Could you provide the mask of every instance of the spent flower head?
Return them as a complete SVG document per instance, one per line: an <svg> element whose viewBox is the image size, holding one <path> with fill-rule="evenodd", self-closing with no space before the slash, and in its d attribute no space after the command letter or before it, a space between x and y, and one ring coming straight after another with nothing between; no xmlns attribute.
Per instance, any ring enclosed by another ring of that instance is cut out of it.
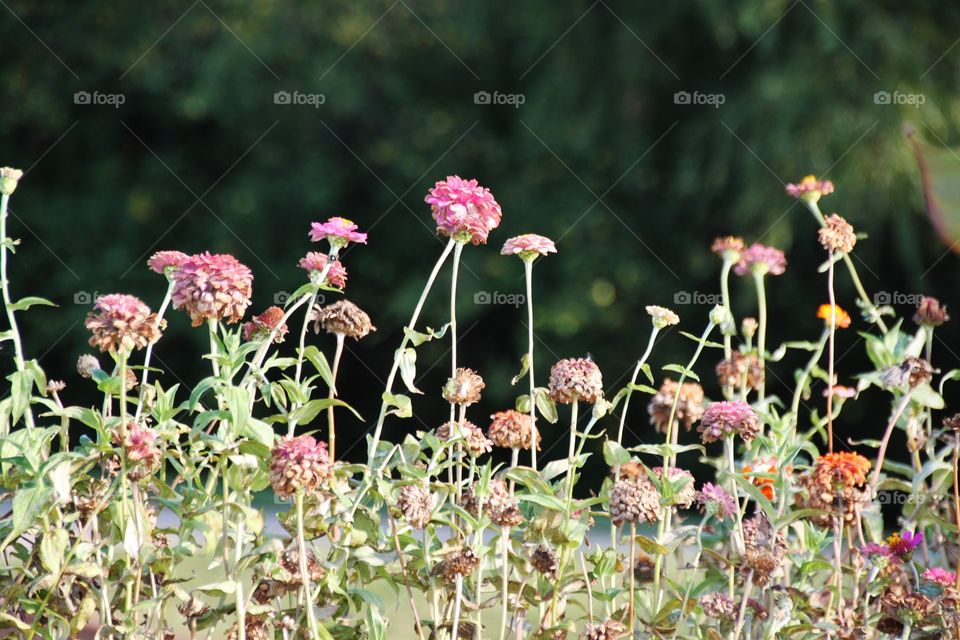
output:
<svg viewBox="0 0 960 640"><path fill-rule="evenodd" d="M160 328L157 321L157 317L146 304L134 296L123 294L109 294L98 297L94 305L94 310L89 313L85 322L86 327L92 334L89 343L104 352L129 352L135 349L141 349L160 339Z"/></svg>
<svg viewBox="0 0 960 640"><path fill-rule="evenodd" d="M529 450L533 445L533 420L529 414L523 413L512 409L491 414L491 422L486 435L496 446L511 449L520 449ZM539 449L540 432L537 432L537 448Z"/></svg>
<svg viewBox="0 0 960 640"><path fill-rule="evenodd" d="M308 271L311 282L316 285L328 285L341 289L345 288L347 277L347 272L345 268L339 260L333 260L322 281L320 281L321 276L326 268L329 261L327 254L317 252L308 252L305 257L300 259L298 265L301 268Z"/></svg>
<svg viewBox="0 0 960 640"><path fill-rule="evenodd" d="M759 434L760 425L758 417L748 403L738 400L728 401L714 402L708 406L701 419L701 423L697 430L701 433L701 438L704 443L709 443L739 434L743 440L748 443Z"/></svg>
<svg viewBox="0 0 960 640"><path fill-rule="evenodd" d="M276 328L276 332L273 339L273 343L282 343L288 331L287 325L282 322L285 315L283 309L277 306L271 306L259 315L253 317L251 321L245 322L242 326L243 336L246 341L257 340L265 340Z"/></svg>
<svg viewBox="0 0 960 640"><path fill-rule="evenodd" d="M208 320L224 321L229 324L239 322L251 302L253 275L250 269L231 255L205 252L191 256L181 264L174 274L172 301L174 308L186 310L190 316L193 326L199 326Z"/></svg>
<svg viewBox="0 0 960 640"><path fill-rule="evenodd" d="M838 253L848 253L852 251L856 243L857 239L854 229L845 219L837 214L832 214L825 218L825 226L820 229L818 233L819 240L821 244L826 250Z"/></svg>
<svg viewBox="0 0 960 640"><path fill-rule="evenodd" d="M530 261L539 256L543 256L552 253L556 253L555 243L547 237L535 234L524 234L507 239L501 250L501 255L518 255L523 261Z"/></svg>
<svg viewBox="0 0 960 640"><path fill-rule="evenodd" d="M725 520L734 517L738 510L736 500L722 487L712 483L708 482L703 484L700 490L696 495L697 502L699 503L703 512L716 517L721 520Z"/></svg>
<svg viewBox="0 0 960 640"><path fill-rule="evenodd" d="M270 464L270 481L276 495L282 499L292 498L299 490L308 493L316 493L331 475L332 467L326 443L318 441L310 435L284 437L277 442L272 450Z"/></svg>
<svg viewBox="0 0 960 640"><path fill-rule="evenodd" d="M354 222L342 217L331 217L325 223L312 222L309 237L314 242L319 242L326 239L334 252L346 246L351 242L366 244L368 235L357 231L358 227Z"/></svg>
<svg viewBox="0 0 960 640"><path fill-rule="evenodd" d="M490 231L499 226L502 216L501 208L488 188L482 187L475 179L465 180L455 175L436 183L429 191L424 201L431 205L432 214L437 226L437 232L462 243L485 244Z"/></svg>
<svg viewBox="0 0 960 640"><path fill-rule="evenodd" d="M549 394L554 401L560 404L570 404L576 401L583 401L593 405L603 396L602 381L602 375L598 366L589 358L569 358L558 361L551 369L549 381Z"/></svg>
<svg viewBox="0 0 960 640"><path fill-rule="evenodd" d="M676 407L674 419L683 424L686 431L690 431L691 427L702 417L704 410L704 391L700 384L693 382L685 382L681 385L669 378L666 378L655 395L651 399L647 407L650 418L650 422L658 431L663 433L667 432L670 415L676 400ZM679 400L675 399L679 391Z"/></svg>
<svg viewBox="0 0 960 640"><path fill-rule="evenodd" d="M468 406L479 402L482 390L486 387L482 377L473 370L468 368L460 367L456 371L453 377L449 378L442 390L442 395L444 399L453 404Z"/></svg>
<svg viewBox="0 0 960 640"><path fill-rule="evenodd" d="M367 314L355 304L347 300L340 300L324 307L317 305L310 312L309 320L313 322L313 329L317 333L322 329L331 334L351 337L358 340L376 330Z"/></svg>
<svg viewBox="0 0 960 640"><path fill-rule="evenodd" d="M950 319L945 305L941 305L938 299L930 296L922 296L917 305L917 309L913 317L913 321L920 326L931 327L936 327L942 325Z"/></svg>

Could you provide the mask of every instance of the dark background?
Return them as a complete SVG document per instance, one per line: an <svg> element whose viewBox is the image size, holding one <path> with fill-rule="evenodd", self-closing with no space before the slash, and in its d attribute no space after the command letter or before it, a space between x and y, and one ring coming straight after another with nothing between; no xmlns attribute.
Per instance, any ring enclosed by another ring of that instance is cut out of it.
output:
<svg viewBox="0 0 960 640"><path fill-rule="evenodd" d="M716 294L719 260L708 251L715 235L736 234L783 248L790 262L786 275L770 280L771 348L786 339L816 339L823 325L814 312L827 298L814 219L782 189L806 173L824 174L838 185L823 209L839 211L868 236L855 251L867 290L955 299L957 258L938 241L925 217L918 172L901 127L909 121L932 146L957 144L960 7L940 2L790 0L635 2L268 1L92 2L0 0L0 163L28 170L12 202L11 234L24 240L11 266L14 296L43 295L62 305L58 310L35 308L21 317L28 356L39 357L50 376L67 379L66 402L92 405L95 389L75 374L74 360L88 348L82 321L96 292L129 292L158 307L166 283L144 265L157 249L230 252L255 270L254 313L305 281L296 260L312 248L306 235L310 221L343 214L369 232L369 245L347 251L348 296L369 312L380 331L350 348L342 367L342 396L368 418L365 426L344 413L340 419L341 452L374 421L390 357L430 268L442 249L423 197L433 182L451 173L477 178L494 192L505 213L488 246L466 248L460 286L461 364L479 369L488 382L484 401L469 413L480 426L526 389L509 387L527 340L523 307L472 304L476 292L522 293L522 263L497 255L505 238L532 231L557 239L559 254L536 263L537 377L543 384L555 359L590 353L601 366L610 396L623 385L649 334L645 304L669 305L682 316L681 329L699 334L711 304L674 304L678 292ZM166 385L207 376L205 333L173 311L158 352ZM441 422L447 412L438 390L448 374L447 341L421 347L416 419L389 423L388 437ZM857 438L880 434L886 414L886 399L847 407L839 429ZM868 328L858 317L854 328L839 335L840 382L868 368L855 330ZM671 332L654 351L653 368L690 358L694 344ZM941 328L934 363L946 370L956 365L957 324ZM449 279L446 270L423 316L423 324L443 324ZM652 439L642 396L631 409L629 444ZM752 284L738 280L732 289L737 316L756 313ZM274 104L276 91L324 94L321 106ZM74 104L77 91L123 94L122 106ZM877 91L923 94L922 106L875 104ZM521 106L475 104L477 91L524 95ZM676 104L678 91L723 95L722 106ZM698 365L710 396L718 397L711 352ZM838 300L855 312L852 289L843 269L838 272ZM780 364L775 375L789 382L799 358ZM332 339L313 339L332 354Z"/></svg>

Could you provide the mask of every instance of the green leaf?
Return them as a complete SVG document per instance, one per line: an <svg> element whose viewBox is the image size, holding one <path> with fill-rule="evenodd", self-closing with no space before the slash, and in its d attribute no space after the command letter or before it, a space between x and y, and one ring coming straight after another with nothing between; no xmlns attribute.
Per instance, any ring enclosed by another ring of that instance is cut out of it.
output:
<svg viewBox="0 0 960 640"><path fill-rule="evenodd" d="M923 406L931 408L936 410L940 410L944 408L945 404L943 397L932 389L932 388L927 382L914 388L911 396L911 400Z"/></svg>
<svg viewBox="0 0 960 640"><path fill-rule="evenodd" d="M606 440L603 445L603 454L606 464L611 467L624 464L630 461L631 455L620 444L613 440Z"/></svg>
<svg viewBox="0 0 960 640"><path fill-rule="evenodd" d="M34 526L49 501L50 491L47 487L31 487L26 489L22 489L15 493L12 502L13 513L12 520L13 529L0 547L0 549L4 548L12 541Z"/></svg>
<svg viewBox="0 0 960 640"><path fill-rule="evenodd" d="M699 382L700 380L696 373L689 369L680 365L674 364L668 364L661 368L664 370L678 373L684 376Z"/></svg>
<svg viewBox="0 0 960 640"><path fill-rule="evenodd" d="M536 406L541 415L551 424L555 424L558 420L558 415L555 403L549 394L547 389L539 387L534 390Z"/></svg>
<svg viewBox="0 0 960 640"><path fill-rule="evenodd" d="M706 347L718 348L722 349L725 348L723 344L707 340L695 335L685 331L680 331L680 334L685 337Z"/></svg>
<svg viewBox="0 0 960 640"><path fill-rule="evenodd" d="M511 385L516 385L518 381L519 381L525 377L529 370L529 366L530 362L529 353L525 353L522 357L521 362L521 368L519 372L511 379Z"/></svg>
<svg viewBox="0 0 960 640"><path fill-rule="evenodd" d="M395 407L387 412L388 415L395 415L401 418L408 418L413 416L411 399L408 396L400 394L393 394L385 392L381 395L383 400L389 407Z"/></svg>
<svg viewBox="0 0 960 640"><path fill-rule="evenodd" d="M551 510L563 513L567 509L563 501L556 497L551 495L529 494L523 494L517 497L524 502L529 502Z"/></svg>
<svg viewBox="0 0 960 640"><path fill-rule="evenodd" d="M334 395L336 392L332 370L324 354L315 345L311 345L302 350L303 357L313 365L315 369L330 389L334 390Z"/></svg>
<svg viewBox="0 0 960 640"><path fill-rule="evenodd" d="M419 346L423 343L442 338L445 334L450 325L446 323L438 331L428 327L426 333L422 333L406 327L404 329L404 334L407 340L415 347Z"/></svg>
<svg viewBox="0 0 960 640"><path fill-rule="evenodd" d="M663 555L667 553L667 549L651 538L641 535L637 535L635 538L637 545L645 552L651 555Z"/></svg>
<svg viewBox="0 0 960 640"><path fill-rule="evenodd" d="M29 296L10 304L8 308L14 311L24 311L36 305L56 307L56 304L42 297Z"/></svg>
<svg viewBox="0 0 960 640"><path fill-rule="evenodd" d="M29 404L30 400L33 383L33 372L29 370L25 370L12 373L7 378L11 383L12 411L12 423L18 422L25 412Z"/></svg>
<svg viewBox="0 0 960 640"><path fill-rule="evenodd" d="M424 393L415 386L416 369L416 351L412 348L405 348L398 356L401 377L408 391L415 394L422 394Z"/></svg>
<svg viewBox="0 0 960 640"><path fill-rule="evenodd" d="M39 555L42 566L51 574L58 574L62 566L62 562L67 552L68 538L66 530L61 528L47 530L41 539L39 547Z"/></svg>
<svg viewBox="0 0 960 640"><path fill-rule="evenodd" d="M306 425L313 421L319 413L330 407L344 407L351 411L359 420L363 420L361 416L349 405L343 401L335 398L313 399L292 412L289 417L290 420L295 420L297 424Z"/></svg>

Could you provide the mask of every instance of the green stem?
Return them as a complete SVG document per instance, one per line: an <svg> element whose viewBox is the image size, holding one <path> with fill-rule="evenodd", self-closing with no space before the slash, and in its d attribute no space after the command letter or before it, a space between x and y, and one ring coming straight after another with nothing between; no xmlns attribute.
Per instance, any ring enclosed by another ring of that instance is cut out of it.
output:
<svg viewBox="0 0 960 640"><path fill-rule="evenodd" d="M758 272L754 272L754 279L756 287L758 303L758 351L759 363L762 374L759 384L758 395L758 400L761 405L765 401L765 396L766 370L765 372L766 348L767 308L764 281L764 274Z"/></svg>
<svg viewBox="0 0 960 640"><path fill-rule="evenodd" d="M733 326L735 326L731 306L729 290L729 274L735 262L724 259L720 277L720 282L723 308L726 310L727 321ZM725 327L721 327L724 340L724 357L728 359L732 356L732 331L728 331Z"/></svg>
<svg viewBox="0 0 960 640"><path fill-rule="evenodd" d="M143 409L146 395L150 364L155 343L149 343L146 349L143 367L143 375L140 384L140 390L137 407L135 413L134 422L138 423ZM170 303L174 284L173 280L170 280L164 297L157 313L155 326L159 329L162 323L163 317Z"/></svg>
<svg viewBox="0 0 960 640"><path fill-rule="evenodd" d="M303 490L299 489L295 498L297 526L297 538L299 550L299 561L303 593L309 628L312 640L319 640L321 637L318 630L316 617L313 605L312 587L308 570L307 553L308 553L304 529L304 501Z"/></svg>
<svg viewBox="0 0 960 640"><path fill-rule="evenodd" d="M532 279L533 259L524 260L525 279L526 283L528 344L527 358L529 386L529 401L533 444L531 448L531 465L535 472L538 468L537 457L539 443L538 430L536 423L535 381L534 362L534 321Z"/></svg>
<svg viewBox="0 0 960 640"><path fill-rule="evenodd" d="M829 330L828 367L828 390L827 399L828 433L828 453L832 454L834 445L833 438L833 393L835 381L835 343L836 321L836 302L834 286L834 254L832 249L829 253L828 282L828 294L831 311L830 315Z"/></svg>
<svg viewBox="0 0 960 640"><path fill-rule="evenodd" d="M8 267L7 268L8 258L7 254L8 244L12 247L12 239L8 238L6 225L9 199L9 194L3 194L0 198L0 280L2 296L11 333L11 339L14 345L14 360L18 372L23 372L25 368L25 362L20 334L9 292ZM27 427L34 427L34 419L28 398L24 415Z"/></svg>

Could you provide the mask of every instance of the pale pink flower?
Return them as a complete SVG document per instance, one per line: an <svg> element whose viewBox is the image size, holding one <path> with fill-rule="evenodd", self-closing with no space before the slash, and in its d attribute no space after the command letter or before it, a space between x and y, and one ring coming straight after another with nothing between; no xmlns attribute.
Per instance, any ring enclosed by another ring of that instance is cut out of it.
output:
<svg viewBox="0 0 960 640"><path fill-rule="evenodd" d="M274 343L282 343L289 329L285 323L281 325L284 315L284 310L277 306L271 306L259 315L254 316L252 320L244 323L242 327L244 339L248 341L255 339L266 339L275 328L277 330L273 340Z"/></svg>
<svg viewBox="0 0 960 640"><path fill-rule="evenodd" d="M733 517L738 511L736 500L724 489L721 486L708 482L703 484L702 488L697 494L697 500L704 512L716 516L721 520L727 519Z"/></svg>
<svg viewBox="0 0 960 640"><path fill-rule="evenodd" d="M326 443L320 442L308 435L293 437L285 437L278 441L272 450L270 465L270 482L277 496L283 498L290 498L300 490L309 493L316 492L331 474L332 468Z"/></svg>
<svg viewBox="0 0 960 640"><path fill-rule="evenodd" d="M593 405L603 396L602 383L602 375L598 366L589 358L569 358L558 361L551 369L549 380L549 393L554 402L562 404L569 404L576 401L583 401Z"/></svg>
<svg viewBox="0 0 960 640"><path fill-rule="evenodd" d="M235 323L241 319L250 303L253 277L251 270L229 254L212 254L205 252L192 256L181 264L174 274L174 285L172 295L172 302L175 309L185 309L191 317L193 326L198 326L208 319L222 320L228 323Z"/></svg>
<svg viewBox="0 0 960 640"><path fill-rule="evenodd" d="M956 582L956 573L940 567L935 567L924 570L922 577L924 580L946 586L953 586Z"/></svg>
<svg viewBox="0 0 960 640"><path fill-rule="evenodd" d="M785 270L787 264L784 253L779 249L755 243L742 253L740 261L735 267L735 274L742 276L755 273L775 275L781 275Z"/></svg>
<svg viewBox="0 0 960 640"><path fill-rule="evenodd" d="M701 424L697 429L701 434L701 438L704 443L709 443L739 434L746 442L750 442L759 432L759 419L748 403L739 400L715 402L708 406L701 419Z"/></svg>
<svg viewBox="0 0 960 640"><path fill-rule="evenodd" d="M352 242L366 244L368 234L357 231L358 227L353 221L340 217L332 217L323 223L313 222L309 234L311 241L318 242L325 239L329 241L332 247L339 249Z"/></svg>
<svg viewBox="0 0 960 640"><path fill-rule="evenodd" d="M93 311L88 314L85 325L92 334L89 343L103 351L117 352L124 350L142 349L160 338L160 329L157 324L157 318L147 305L134 296L122 294L108 294L97 298Z"/></svg>
<svg viewBox="0 0 960 640"><path fill-rule="evenodd" d="M505 242L501 250L501 255L518 255L524 260L531 260L537 256L541 256L551 253L556 253L555 243L547 237L535 234L523 234L509 239Z"/></svg>
<svg viewBox="0 0 960 640"><path fill-rule="evenodd" d="M171 275L167 272L168 268L173 271L190 258L188 255L178 251L168 250L155 252L147 262L148 267L156 273L163 275Z"/></svg>
<svg viewBox="0 0 960 640"><path fill-rule="evenodd" d="M823 195L827 195L834 192L834 186L832 182L828 180L820 180L812 175L807 175L798 183L793 183L787 184L785 189L787 194L792 197L799 198L816 202Z"/></svg>
<svg viewBox="0 0 960 640"><path fill-rule="evenodd" d="M311 280L320 276L327 264L329 259L327 255L319 252L308 252L305 257L300 259L299 263L299 267L309 272L311 276ZM327 284L335 287L341 289L345 288L347 277L347 271L339 260L334 260L329 270L326 275L324 283L315 283L318 284Z"/></svg>
<svg viewBox="0 0 960 640"><path fill-rule="evenodd" d="M459 242L470 242L474 244L486 244L489 232L499 225L502 215L501 207L487 188L479 186L477 180L464 180L457 176L448 176L446 180L438 181L425 197L425 201L431 206L438 233L453 238Z"/></svg>

